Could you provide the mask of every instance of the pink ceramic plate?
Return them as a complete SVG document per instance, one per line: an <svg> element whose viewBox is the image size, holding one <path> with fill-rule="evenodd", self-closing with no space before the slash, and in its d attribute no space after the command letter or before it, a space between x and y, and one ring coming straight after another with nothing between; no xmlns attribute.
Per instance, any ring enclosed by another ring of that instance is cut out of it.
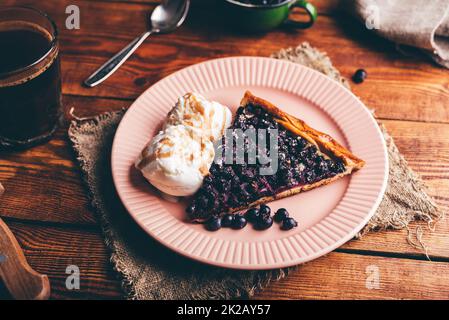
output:
<svg viewBox="0 0 449 320"><path fill-rule="evenodd" d="M373 117L367 109L352 93L336 82L313 70L289 62L267 58L249 57L235 57L208 61L186 68L167 77L152 86L133 104L124 117L116 133L112 153L112 174L119 196L132 217L147 233L169 248L185 256L206 263L224 267L242 269L267 269L291 266L312 260L333 250L351 239L369 220L377 208L385 191L388 173L387 151L382 135ZM156 132L179 96L192 91L197 92L228 106L235 112L244 93L248 89L278 106L285 111L308 122L312 127L330 134L354 153L366 161L366 166L360 171L347 178L320 188L270 203L272 210L282 207L286 207L299 223L299 227L290 231L281 231L277 224L265 231L256 231L250 225L241 230L222 229L216 232L208 232L200 225L188 223L184 211L186 203L171 203L162 199L134 168L133 164L139 152Z"/></svg>

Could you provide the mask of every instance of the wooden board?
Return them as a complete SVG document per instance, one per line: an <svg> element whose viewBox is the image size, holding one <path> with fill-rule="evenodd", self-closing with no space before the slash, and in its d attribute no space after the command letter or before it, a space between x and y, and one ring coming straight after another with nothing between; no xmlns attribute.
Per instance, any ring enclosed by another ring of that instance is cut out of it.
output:
<svg viewBox="0 0 449 320"><path fill-rule="evenodd" d="M267 56L280 49L307 41L327 52L344 76L350 77L359 68L366 68L370 80L359 86L354 86L354 91L372 108L376 109L378 116L392 119L443 122L449 122L449 105L445 103L449 95L445 69L432 66L428 61L418 58L401 56L391 43L368 33L362 25L347 16L341 15L334 16L322 15L314 28L304 31L288 31L282 29L263 35L243 35L230 29L228 24L222 21L218 11L198 5L194 6L185 25L172 34L151 37L125 65L104 84L93 89L85 88L81 84L94 70L146 28L145 14L154 8L154 4L138 3L91 1L77 1L81 14L81 30L65 30L66 15L62 9L73 2L68 0L52 0L42 1L37 4L35 0L4 0L6 4L32 4L50 13L55 19L61 31L61 43L63 58L64 93L88 96L111 97L121 99L134 99L148 86L167 75L186 66L213 58L234 55L254 55ZM333 8L332 1L326 6L327 1L319 1L322 10Z"/></svg>
<svg viewBox="0 0 449 320"><path fill-rule="evenodd" d="M449 278L440 276L449 272L448 262L432 262L410 258L395 258L380 255L363 255L356 252L344 253L338 251L301 266L287 278L277 283L273 283L256 298L263 299L314 299L319 298L342 299L368 299L372 298L387 299L397 298L402 299L445 299L449 298ZM118 282L107 261L108 255L102 243L101 237L93 230L76 230L71 228L39 226L13 222L9 224L17 236L31 264L37 271L48 274L52 281L52 290L53 298L120 298ZM68 290L65 285L66 277L66 266L75 264L80 268L81 290ZM379 289L370 277L377 268L379 272Z"/></svg>

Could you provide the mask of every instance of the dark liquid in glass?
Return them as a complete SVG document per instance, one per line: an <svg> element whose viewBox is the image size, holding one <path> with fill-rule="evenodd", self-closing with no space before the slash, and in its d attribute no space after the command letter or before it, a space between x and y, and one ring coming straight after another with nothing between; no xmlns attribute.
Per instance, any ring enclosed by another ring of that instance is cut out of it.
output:
<svg viewBox="0 0 449 320"><path fill-rule="evenodd" d="M13 147L27 146L48 139L54 131L59 122L61 106L61 88L59 55L57 49L50 54L46 54L52 49L51 36L43 29L31 24L10 26L0 24L0 146Z"/></svg>

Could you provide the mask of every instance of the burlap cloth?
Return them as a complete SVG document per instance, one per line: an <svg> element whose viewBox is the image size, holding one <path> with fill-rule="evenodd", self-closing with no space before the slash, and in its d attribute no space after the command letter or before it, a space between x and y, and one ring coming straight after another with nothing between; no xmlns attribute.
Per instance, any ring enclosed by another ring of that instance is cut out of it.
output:
<svg viewBox="0 0 449 320"><path fill-rule="evenodd" d="M413 52L402 45L418 48L431 57L434 61L449 69L449 0L433 0L429 1L417 0L343 0L342 7L356 15L368 29L396 43L401 51Z"/></svg>
<svg viewBox="0 0 449 320"><path fill-rule="evenodd" d="M73 120L69 130L69 135L77 155L93 205L99 215L104 232L105 241L110 251L112 265L121 277L126 297L132 299L216 299L245 298L250 296L256 291L264 288L269 282L286 276L293 268L264 271L240 271L223 269L198 263L180 256L163 247L142 231L132 220L123 207L116 194L111 176L110 163L111 146L115 132L124 111L101 114L93 119L79 119ZM361 234L374 230L395 229L406 228L411 221L418 220L429 222L438 219L438 209L433 200L426 194L424 185L414 172L408 167L406 162L399 152L390 136L384 131L388 147L390 166L389 184L383 200L375 215L364 229ZM308 66L321 72L347 86L347 82L342 78L326 55L305 43L294 49L281 50L272 57L288 60Z"/></svg>

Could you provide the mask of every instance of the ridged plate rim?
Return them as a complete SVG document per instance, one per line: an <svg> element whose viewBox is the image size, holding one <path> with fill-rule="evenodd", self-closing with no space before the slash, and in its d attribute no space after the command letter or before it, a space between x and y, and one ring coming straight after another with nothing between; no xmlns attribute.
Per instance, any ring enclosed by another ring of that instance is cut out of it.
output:
<svg viewBox="0 0 449 320"><path fill-rule="evenodd" d="M162 79L149 88L133 103L124 116L117 130L112 147L111 162L113 180L119 197L131 216L142 229L166 247L186 257L205 263L217 266L236 269L259 270L287 267L313 260L334 250L353 238L366 224L376 211L386 190L388 177L388 156L385 141L376 121L371 113L353 93L332 79L314 70L288 61L259 57L229 57L205 61L182 69ZM265 86L298 95L314 103L328 114L342 130L353 152L371 163L369 170L363 169L351 178L348 188L340 202L329 215L310 228L288 236L280 235L279 239L267 241L252 242L235 240L231 241L217 240L205 233L188 228L188 224L176 219L153 199L145 206L145 196L134 190L127 174L130 159L123 159L122 154L130 156L134 152L125 148L123 140L131 141L142 148L147 138L125 136L125 126L140 117L139 121L145 121L145 113L140 112L142 108L151 108L149 103L153 98L167 106L168 110L151 110L162 119L176 100L168 85L175 91L182 92L192 91L201 92L215 90L229 86ZM363 130L370 130L374 138L370 142L371 148L357 144L353 145L355 135L362 134L357 125L356 121L364 123ZM369 194L363 197L357 196L357 188L361 188L360 184L370 182ZM216 248L227 249L225 254L218 253L212 254ZM191 80L189 87L181 87L187 84ZM344 109L337 107L343 105Z"/></svg>

